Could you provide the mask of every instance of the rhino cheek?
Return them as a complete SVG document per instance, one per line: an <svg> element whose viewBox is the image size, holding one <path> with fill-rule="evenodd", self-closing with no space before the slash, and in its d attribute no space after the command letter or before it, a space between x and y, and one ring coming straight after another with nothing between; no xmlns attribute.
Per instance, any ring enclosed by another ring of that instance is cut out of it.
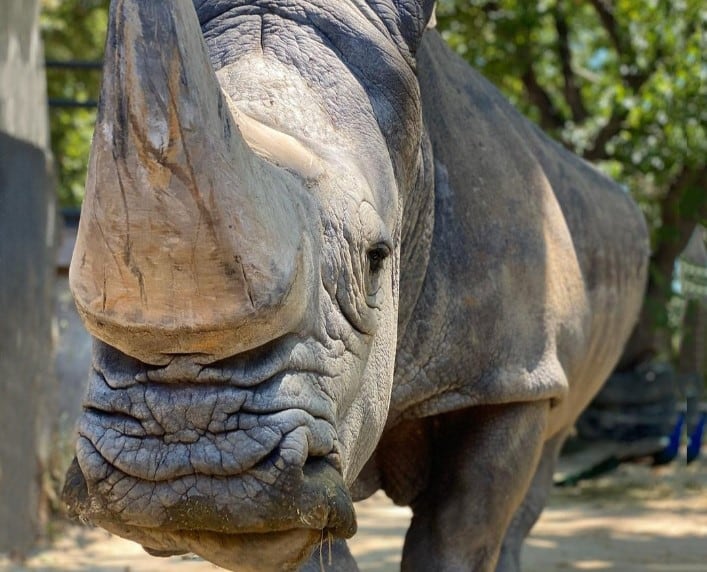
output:
<svg viewBox="0 0 707 572"><path fill-rule="evenodd" d="M347 486L351 486L366 462L375 449L386 422L393 380L394 355L386 355L391 352L385 347L377 348L375 344L366 369L364 381L359 394L352 406L349 414L339 430L339 438L341 443L342 455L346 460L344 477Z"/></svg>
<svg viewBox="0 0 707 572"><path fill-rule="evenodd" d="M370 347L367 359L362 365L362 372L352 385L356 388L350 405L338 424L338 436L341 447L345 483L350 487L374 450L386 423L393 382L397 333L397 304L398 300L397 277L397 268L398 252L393 255L392 278L383 293L384 302L378 312L378 328L374 335L369 338Z"/></svg>

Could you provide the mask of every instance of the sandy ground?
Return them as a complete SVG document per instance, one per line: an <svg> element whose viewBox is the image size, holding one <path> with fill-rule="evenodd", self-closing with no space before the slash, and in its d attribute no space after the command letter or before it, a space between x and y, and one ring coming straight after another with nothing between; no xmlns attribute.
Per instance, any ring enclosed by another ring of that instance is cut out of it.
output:
<svg viewBox="0 0 707 572"><path fill-rule="evenodd" d="M568 489L556 489L552 499L527 544L524 554L525 572L611 571L616 572L707 572L707 464L704 460L689 467L675 465L661 469L624 465L609 476ZM137 545L109 535L101 530L69 526L62 529L51 542L31 555L21 564L0 556L0 570L10 572L53 572L57 571L90 572L215 572L219 568L192 557L176 557L166 560L151 558ZM392 506L386 498L378 495L358 505L359 532L351 544L362 571L391 572L398 570L403 537L411 515L407 509Z"/></svg>

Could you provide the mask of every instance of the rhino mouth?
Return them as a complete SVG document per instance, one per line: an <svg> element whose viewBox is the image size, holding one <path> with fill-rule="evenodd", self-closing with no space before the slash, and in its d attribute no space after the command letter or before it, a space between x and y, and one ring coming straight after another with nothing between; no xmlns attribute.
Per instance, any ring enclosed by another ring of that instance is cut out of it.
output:
<svg viewBox="0 0 707 572"><path fill-rule="evenodd" d="M263 506L270 506L275 512L252 510L255 505L243 506L216 507L212 500L203 496L188 497L170 507L166 521L156 526L133 523L128 513L116 513L107 498L96 494L96 487L89 484L76 458L68 472L63 495L71 516L101 527L115 534L141 544L152 556L164 557L192 552L224 568L244 572L284 572L297 570L309 557L314 546L330 535L349 538L356 532L356 524L352 503L337 471L324 461L315 461L306 464L302 475L289 475L293 488L280 491L278 503L271 496ZM141 486L134 482L127 486L137 489ZM152 488L151 494L155 494L158 489ZM238 518L245 515L245 521Z"/></svg>
<svg viewBox="0 0 707 572"><path fill-rule="evenodd" d="M268 366L247 367L234 363L205 367L152 370L112 348L100 344L90 379L83 415L79 421L76 459L65 482L64 497L71 514L139 542L154 553L202 552L213 562L213 546L231 546L230 554L237 552L236 545L251 546L271 542L295 546L295 560L324 534L350 538L356 529L353 505L343 479L332 399L322 391L318 379L327 372L292 368L288 360L269 360ZM293 356L292 348L279 354Z"/></svg>

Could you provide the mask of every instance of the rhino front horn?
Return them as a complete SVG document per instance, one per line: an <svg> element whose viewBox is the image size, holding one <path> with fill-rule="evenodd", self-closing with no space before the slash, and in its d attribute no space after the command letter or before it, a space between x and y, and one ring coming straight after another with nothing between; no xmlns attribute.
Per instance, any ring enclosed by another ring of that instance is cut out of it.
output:
<svg viewBox="0 0 707 572"><path fill-rule="evenodd" d="M114 0L111 7L100 108L91 153L86 191L78 237L70 272L70 282L78 309L91 334L137 359L163 365L175 354L203 354L203 361L213 361L265 343L294 327L305 312L302 238L306 204L301 183L293 176L255 155L240 133L238 115L214 74L191 0Z"/></svg>

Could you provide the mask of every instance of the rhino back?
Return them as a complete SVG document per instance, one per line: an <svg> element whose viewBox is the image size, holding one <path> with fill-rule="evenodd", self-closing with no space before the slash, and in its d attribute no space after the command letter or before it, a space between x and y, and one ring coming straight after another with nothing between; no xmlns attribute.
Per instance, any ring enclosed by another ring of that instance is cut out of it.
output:
<svg viewBox="0 0 707 572"><path fill-rule="evenodd" d="M639 310L647 256L647 237L642 217L626 193L597 171L547 138L505 100L499 91L450 51L436 32L427 33L417 58L425 124L432 143L435 161L435 228L425 282L415 309L400 342L390 421L392 426L401 418L427 416L478 404L550 399L559 404L551 432L569 423L598 388L618 358Z"/></svg>

